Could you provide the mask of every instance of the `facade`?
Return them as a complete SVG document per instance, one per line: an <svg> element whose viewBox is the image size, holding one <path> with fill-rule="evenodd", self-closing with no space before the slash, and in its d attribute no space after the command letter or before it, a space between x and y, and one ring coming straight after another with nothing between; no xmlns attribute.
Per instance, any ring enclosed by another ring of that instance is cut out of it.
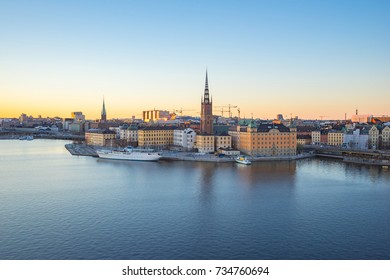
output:
<svg viewBox="0 0 390 280"><path fill-rule="evenodd" d="M190 128L186 128L184 129L178 129L174 130L173 139L173 145L178 147L182 147L184 151L190 151L194 149L194 147L196 140L196 134L194 130Z"/></svg>
<svg viewBox="0 0 390 280"><path fill-rule="evenodd" d="M356 130L351 130L346 132L344 136L343 145L344 146L353 149L367 149L368 147L369 138L368 131L359 129L354 129Z"/></svg>
<svg viewBox="0 0 390 280"><path fill-rule="evenodd" d="M312 140L311 135L297 135L297 144L303 145L307 145L311 144Z"/></svg>
<svg viewBox="0 0 390 280"><path fill-rule="evenodd" d="M321 131L319 130L316 130L312 131L311 137L312 139L312 144L315 145L319 145L321 142Z"/></svg>
<svg viewBox="0 0 390 280"><path fill-rule="evenodd" d="M232 136L231 137L231 142L232 148L237 149L238 149L239 145L239 131L237 131L237 126L233 126L229 128L228 135Z"/></svg>
<svg viewBox="0 0 390 280"><path fill-rule="evenodd" d="M127 127L123 127L119 129L119 137L121 140L125 140L127 143L131 143L133 144L138 142L138 128L134 126L131 126Z"/></svg>
<svg viewBox="0 0 390 280"><path fill-rule="evenodd" d="M203 99L201 103L201 126L200 130L201 134L204 134L213 135L213 123L212 104L212 100L209 95L208 83L208 79L207 70L206 73L205 87Z"/></svg>
<svg viewBox="0 0 390 280"><path fill-rule="evenodd" d="M377 126L373 125L369 131L369 135L368 148L371 149L377 149L379 146L379 142L380 130Z"/></svg>
<svg viewBox="0 0 390 280"><path fill-rule="evenodd" d="M197 148L200 153L206 153L215 152L215 142L214 135L202 134L198 135L196 135L196 143L195 147Z"/></svg>
<svg viewBox="0 0 390 280"><path fill-rule="evenodd" d="M68 128L70 132L75 133L80 133L84 131L83 128L84 130L84 125L82 123L76 122L72 122L74 123L69 124Z"/></svg>
<svg viewBox="0 0 390 280"><path fill-rule="evenodd" d="M328 134L328 145L335 146L342 146L342 145L344 141L344 132L342 131L331 130Z"/></svg>
<svg viewBox="0 0 390 280"><path fill-rule="evenodd" d="M221 133L220 135L216 135L215 138L215 150L224 149L228 149L232 148L231 142L232 144L231 136L226 133Z"/></svg>
<svg viewBox="0 0 390 280"><path fill-rule="evenodd" d="M291 156L296 155L297 137L296 132L296 128L288 128L282 124L278 125L272 124L261 124L257 127L252 120L252 122L241 130L240 126L237 127L237 131L239 132L240 136L239 150L242 152L252 156Z"/></svg>
<svg viewBox="0 0 390 280"><path fill-rule="evenodd" d="M86 144L88 145L99 146L113 146L115 142L116 137L116 133L108 130L95 129L91 129L85 133Z"/></svg>
<svg viewBox="0 0 390 280"><path fill-rule="evenodd" d="M174 131L178 127L168 127L164 126L158 127L150 127L140 128L138 131L138 143L139 147L146 148L163 149L173 145L173 137Z"/></svg>
<svg viewBox="0 0 390 280"><path fill-rule="evenodd" d="M389 149L390 147L390 127L388 126L387 126L382 129L382 143L381 148L384 149Z"/></svg>

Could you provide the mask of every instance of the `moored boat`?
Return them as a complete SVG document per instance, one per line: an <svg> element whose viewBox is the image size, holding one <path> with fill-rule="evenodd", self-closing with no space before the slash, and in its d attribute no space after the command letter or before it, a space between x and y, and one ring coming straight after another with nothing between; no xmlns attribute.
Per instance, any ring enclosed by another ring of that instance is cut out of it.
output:
<svg viewBox="0 0 390 280"><path fill-rule="evenodd" d="M108 159L120 160L139 161L158 161L161 157L161 155L157 152L156 152L152 149L137 149L130 147L128 147L123 150L101 150L97 151L99 158Z"/></svg>
<svg viewBox="0 0 390 280"><path fill-rule="evenodd" d="M246 165L250 165L251 164L251 160L250 162L245 156L239 156L235 158L235 160L238 164L239 163Z"/></svg>

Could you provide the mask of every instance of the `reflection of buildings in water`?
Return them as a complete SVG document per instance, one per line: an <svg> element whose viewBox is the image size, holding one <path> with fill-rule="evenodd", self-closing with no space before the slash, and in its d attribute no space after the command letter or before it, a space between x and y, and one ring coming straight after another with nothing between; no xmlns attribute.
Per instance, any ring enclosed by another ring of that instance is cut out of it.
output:
<svg viewBox="0 0 390 280"><path fill-rule="evenodd" d="M295 186L296 165L296 161L269 161L267 162L254 162L251 166L247 166L236 164L237 172L241 182L245 183L247 186L252 187L260 185L269 185L269 184L281 186L286 185L291 186Z"/></svg>
<svg viewBox="0 0 390 280"><path fill-rule="evenodd" d="M380 166L370 165L364 165L353 163L345 163L345 172L346 178L352 181L352 180L363 177L363 178L367 178L372 182L374 183L378 181L378 180L385 179L385 178L390 179L390 173L388 170L384 169Z"/></svg>
<svg viewBox="0 0 390 280"><path fill-rule="evenodd" d="M201 183L201 187L204 189L209 189L213 186L214 182L213 183L214 175L214 170L216 167L214 163L207 163L199 162L195 165L200 169Z"/></svg>

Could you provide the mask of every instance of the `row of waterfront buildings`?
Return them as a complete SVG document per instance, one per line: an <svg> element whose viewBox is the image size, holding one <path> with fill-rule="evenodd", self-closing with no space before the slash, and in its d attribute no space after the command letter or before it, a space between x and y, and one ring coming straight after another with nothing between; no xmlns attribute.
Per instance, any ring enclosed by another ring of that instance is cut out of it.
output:
<svg viewBox="0 0 390 280"><path fill-rule="evenodd" d="M169 149L185 151L197 151L203 153L208 153L219 152L229 155L233 155L240 151L247 154L255 156L265 156L296 155L296 129L287 127L281 124L265 123L257 125L252 121L248 124L229 127L226 132L222 132L213 134L205 134L197 133L193 128L180 128L172 126L151 126L147 127L123 126L112 130L92 129L85 134L87 144L98 146L116 146L118 141L124 145L136 145L144 148L165 149Z"/></svg>
<svg viewBox="0 0 390 280"><path fill-rule="evenodd" d="M141 127L133 126L121 127L110 130L95 129L87 131L85 135L87 144L101 146L113 146L118 139L124 144L130 144L137 145L144 148L167 149L175 149L187 151L197 151L203 153L211 153L218 152L230 155L234 155L241 152L254 156L291 156L296 154L297 142L296 128L292 127L288 127L282 124L269 123L256 123L253 119L249 122L231 126L226 126L221 130L214 126L213 105L208 86L208 77L206 72L205 88L201 103L201 111L200 126L196 128L169 126L153 126Z"/></svg>
<svg viewBox="0 0 390 280"><path fill-rule="evenodd" d="M208 85L208 77L206 72L205 87L201 102L200 118L191 118L183 122L184 118L177 119L175 113L171 114L167 111L156 110L144 111L140 120L133 118L126 122L122 120L108 120L104 100L100 120L88 121L81 112L72 112L71 117L63 120L59 118L33 118L22 113L19 119L7 120L0 120L0 131L26 130L31 127L39 132L50 133L68 133L84 135L88 145L103 146L122 146L129 145L159 149L170 149L208 153L219 152L227 154L235 154L240 152L254 156L291 156L296 154L298 146L308 144L337 146L354 149L390 149L390 118L386 116L376 117L369 115L358 115L357 111L350 121L334 122L303 121L296 117L289 120L284 120L281 114L273 121L231 119L227 122L220 122L218 117L213 114L213 104Z"/></svg>

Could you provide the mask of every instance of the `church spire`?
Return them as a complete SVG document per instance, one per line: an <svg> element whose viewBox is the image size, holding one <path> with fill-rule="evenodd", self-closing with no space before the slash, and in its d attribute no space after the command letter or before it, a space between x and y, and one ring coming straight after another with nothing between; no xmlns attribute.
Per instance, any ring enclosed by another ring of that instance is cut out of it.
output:
<svg viewBox="0 0 390 280"><path fill-rule="evenodd" d="M105 105L104 96L103 98L103 103L101 115L101 121L106 121L106 112Z"/></svg>
<svg viewBox="0 0 390 280"><path fill-rule="evenodd" d="M204 103L209 104L210 102L209 94L208 81L208 77L207 68L206 71L206 76L205 83L204 98Z"/></svg>

